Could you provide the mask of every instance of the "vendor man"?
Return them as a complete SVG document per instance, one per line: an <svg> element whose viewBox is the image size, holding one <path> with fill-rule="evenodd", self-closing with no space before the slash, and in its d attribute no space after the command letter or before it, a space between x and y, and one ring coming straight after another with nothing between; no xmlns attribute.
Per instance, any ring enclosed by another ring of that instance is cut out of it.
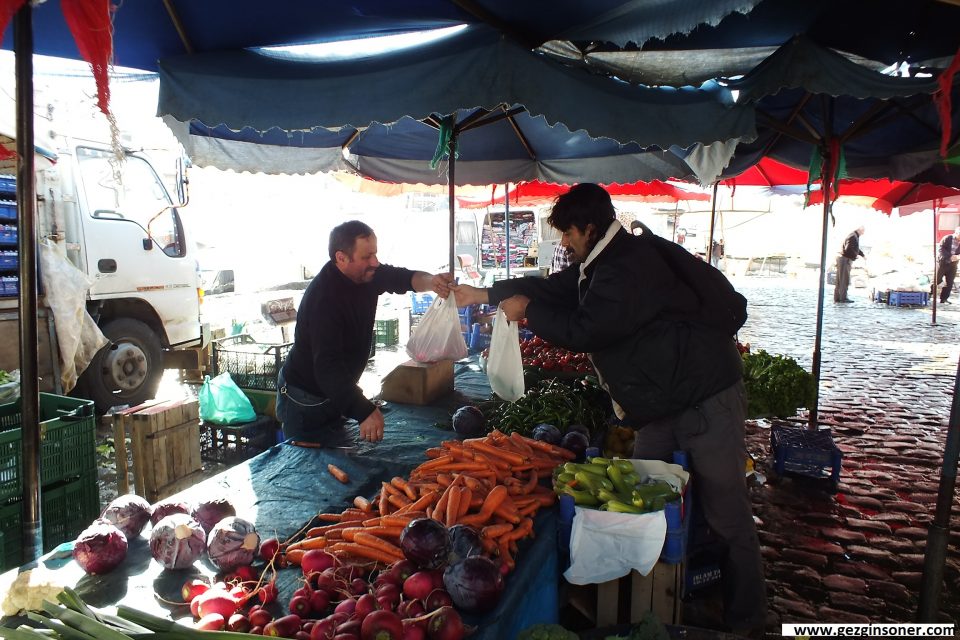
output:
<svg viewBox="0 0 960 640"><path fill-rule="evenodd" d="M674 449L688 451L695 490L711 528L726 542L729 551L721 566L725 625L744 636L761 632L766 620L766 593L759 543L744 475L746 460L744 429L746 403L741 360L732 335L709 325L706 308L660 255L659 239L649 233L634 237L618 223L609 194L597 184L579 184L558 199L547 222L562 232L561 243L572 248L575 265L545 279L527 278L498 281L488 290L462 285L454 288L458 306L481 303L500 304L509 321L526 318L530 329L550 343L578 352L588 352L619 416L639 427L634 457L671 460ZM698 260L691 254L681 254L676 259Z"/></svg>
<svg viewBox="0 0 960 640"><path fill-rule="evenodd" d="M348 446L354 443L344 427L345 417L358 421L360 438L372 442L379 442L384 436L384 418L380 410L363 395L358 383L368 361L379 295L386 292L396 293L433 291L444 297L449 294L452 275L447 273L435 275L382 264L377 260L377 237L369 226L359 221L350 221L333 228L329 240L329 260L307 287L298 310L294 345L278 376L277 417L282 423L284 437L294 441L327 446Z"/></svg>

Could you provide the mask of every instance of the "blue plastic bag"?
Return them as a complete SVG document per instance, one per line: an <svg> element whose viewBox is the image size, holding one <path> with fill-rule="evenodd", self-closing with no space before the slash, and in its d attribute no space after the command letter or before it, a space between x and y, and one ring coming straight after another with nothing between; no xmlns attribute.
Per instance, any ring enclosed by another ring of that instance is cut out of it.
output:
<svg viewBox="0 0 960 640"><path fill-rule="evenodd" d="M199 393L200 416L203 421L222 425L226 425L250 422L257 418L252 404L243 392L232 379L228 371L213 378L205 376L204 382Z"/></svg>

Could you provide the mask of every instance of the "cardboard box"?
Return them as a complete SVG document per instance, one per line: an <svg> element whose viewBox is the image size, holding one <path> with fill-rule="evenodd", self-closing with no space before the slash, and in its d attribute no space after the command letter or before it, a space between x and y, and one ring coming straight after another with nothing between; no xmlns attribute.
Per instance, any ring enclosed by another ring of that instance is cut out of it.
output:
<svg viewBox="0 0 960 640"><path fill-rule="evenodd" d="M422 363L411 360L399 365L382 379L381 400L408 404L425 405L444 395L453 391L453 361Z"/></svg>
<svg viewBox="0 0 960 640"><path fill-rule="evenodd" d="M652 611L660 621L666 624L682 624L683 605L682 596L684 568L682 564L668 564L659 561L648 576L642 576L635 570L626 576L600 584L577 585L567 584L567 602L598 627L606 627L614 625L639 622L646 611Z"/></svg>

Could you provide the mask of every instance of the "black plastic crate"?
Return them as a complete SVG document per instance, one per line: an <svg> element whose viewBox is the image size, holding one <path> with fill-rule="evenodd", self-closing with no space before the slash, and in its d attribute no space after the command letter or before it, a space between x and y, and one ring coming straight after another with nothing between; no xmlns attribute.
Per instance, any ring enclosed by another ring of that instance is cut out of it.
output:
<svg viewBox="0 0 960 640"><path fill-rule="evenodd" d="M201 459L224 464L237 464L253 457L277 443L278 425L275 419L269 416L258 416L255 421L236 425L218 425L204 422L201 426Z"/></svg>
<svg viewBox="0 0 960 640"><path fill-rule="evenodd" d="M212 365L215 376L228 371L234 381L239 387L264 390L276 390L277 375L284 363L294 343L274 344L259 343L248 335L242 334L224 338L213 343Z"/></svg>

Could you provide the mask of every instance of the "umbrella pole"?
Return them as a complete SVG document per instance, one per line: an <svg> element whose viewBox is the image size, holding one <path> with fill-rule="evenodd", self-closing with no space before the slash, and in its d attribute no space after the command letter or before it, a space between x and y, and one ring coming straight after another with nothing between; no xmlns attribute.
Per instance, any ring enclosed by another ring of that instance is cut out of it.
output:
<svg viewBox="0 0 960 640"><path fill-rule="evenodd" d="M449 157L448 174L449 228L449 264L450 274L455 277L455 240L456 222L455 207L456 203L455 198L455 174L456 140L456 130L454 129L448 142Z"/></svg>
<svg viewBox="0 0 960 640"><path fill-rule="evenodd" d="M505 233L505 241L506 245L505 249L506 279L510 279L510 262L511 258L510 253L510 238L509 199L509 183L505 183L504 187L505 191L504 205L505 205L504 219Z"/></svg>
<svg viewBox="0 0 960 640"><path fill-rule="evenodd" d="M958 461L960 454L960 396L957 391L960 387L960 362L958 364L943 461L934 520L928 530L918 609L918 621L929 623L937 622L948 540L952 505L956 484Z"/></svg>
<svg viewBox="0 0 960 640"><path fill-rule="evenodd" d="M711 210L711 215L707 253L707 262L712 265L715 228L716 212L716 203L719 181L714 181Z"/></svg>
<svg viewBox="0 0 960 640"><path fill-rule="evenodd" d="M814 400L810 408L808 425L811 430L816 430L818 426L818 408L819 404L821 365L821 343L824 305L827 253L827 244L830 207L830 194L832 177L830 167L829 151L825 147L823 151L824 157L821 181L821 188L823 195L823 212L820 267L815 338L812 360L812 374L814 378Z"/></svg>
<svg viewBox="0 0 960 640"><path fill-rule="evenodd" d="M933 245L934 281L932 287L932 325L937 325L936 318L937 308L939 275L938 273L939 265L937 253L938 249L937 236L937 209L936 202L934 202L933 211Z"/></svg>
<svg viewBox="0 0 960 640"><path fill-rule="evenodd" d="M18 156L16 189L17 193L19 276L19 349L21 376L21 390L23 537L23 561L30 562L39 557L42 551L40 497L40 452L37 305L37 254L35 216L36 197L35 190L33 74L32 58L33 52L32 11L30 3L26 3L17 11L14 22L16 89L16 148Z"/></svg>

